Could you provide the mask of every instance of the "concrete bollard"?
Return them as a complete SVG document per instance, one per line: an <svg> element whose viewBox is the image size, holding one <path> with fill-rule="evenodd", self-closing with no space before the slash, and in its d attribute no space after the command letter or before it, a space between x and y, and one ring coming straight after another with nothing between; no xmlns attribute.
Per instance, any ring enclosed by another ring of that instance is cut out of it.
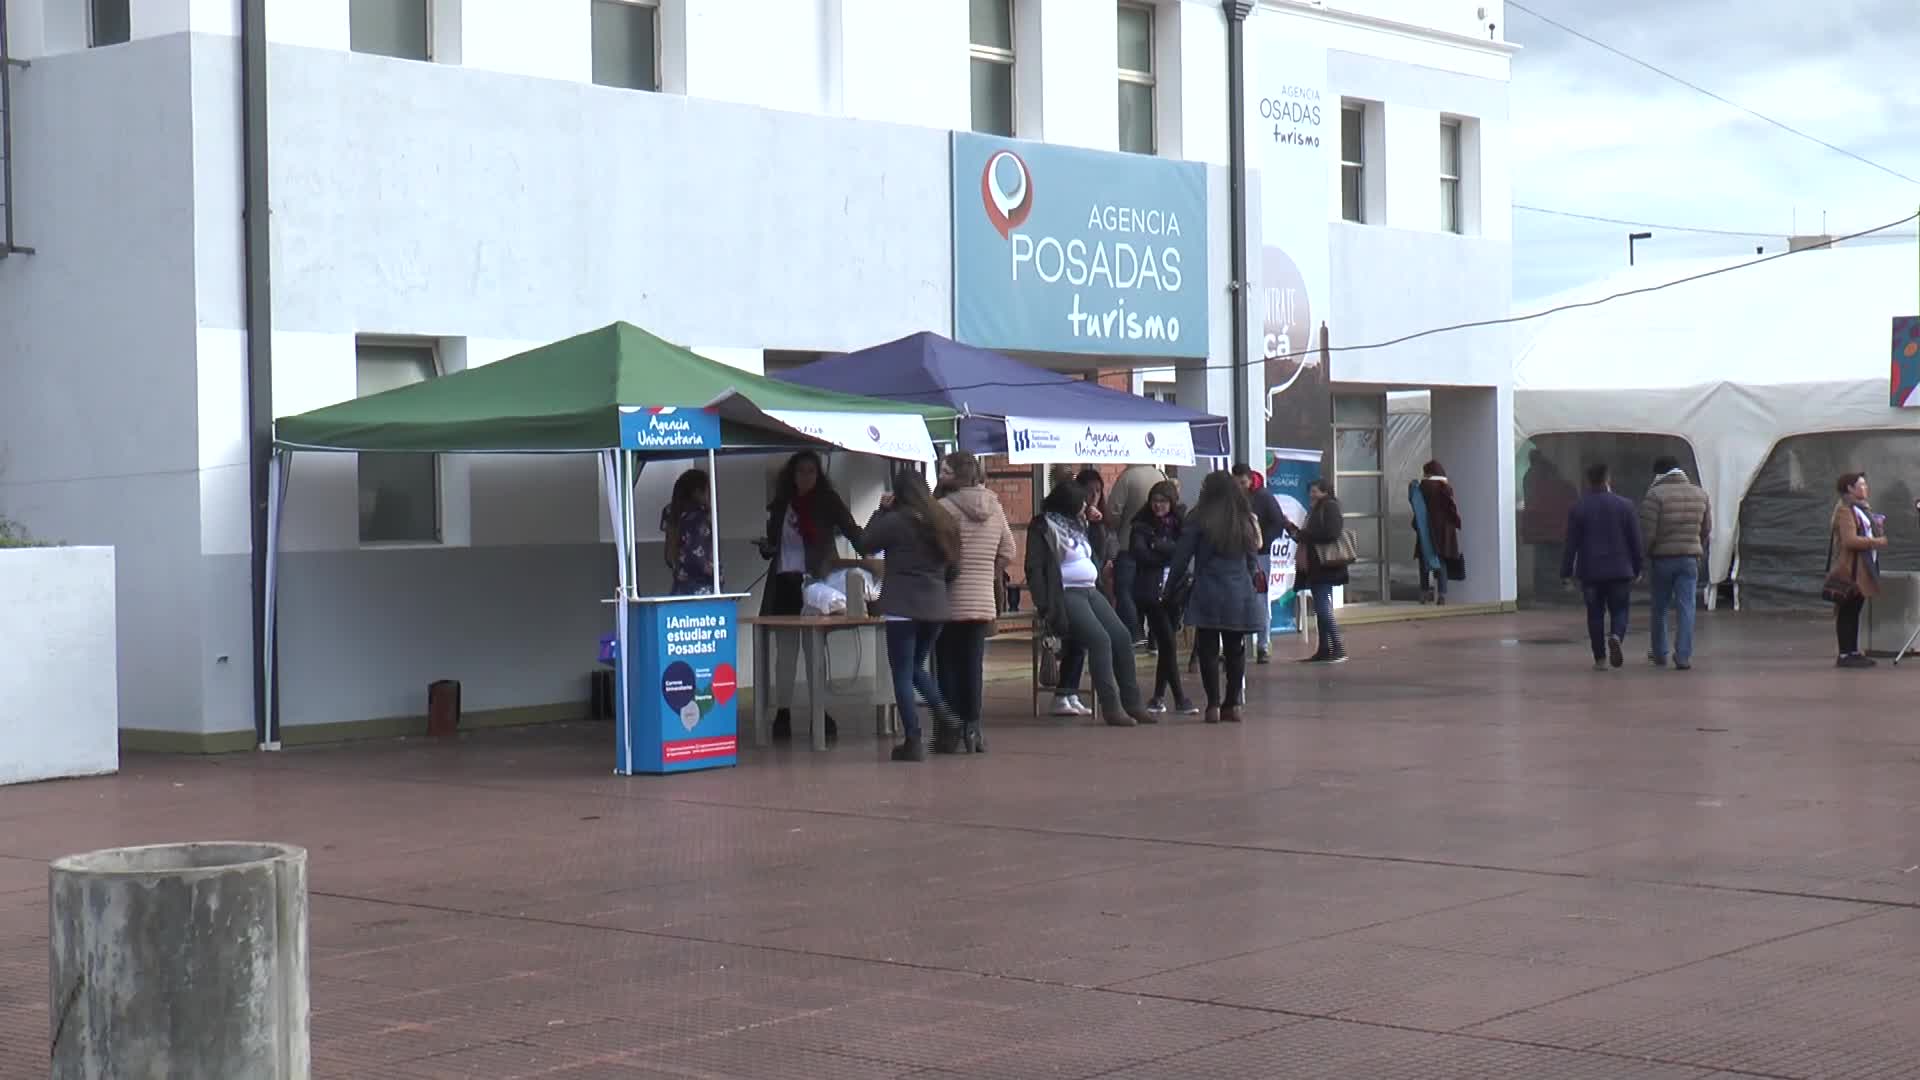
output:
<svg viewBox="0 0 1920 1080"><path fill-rule="evenodd" d="M228 1080L307 1080L310 1076L307 857L303 848L271 843L188 843L107 850L58 859L49 868L51 1077L55 1080Z"/></svg>

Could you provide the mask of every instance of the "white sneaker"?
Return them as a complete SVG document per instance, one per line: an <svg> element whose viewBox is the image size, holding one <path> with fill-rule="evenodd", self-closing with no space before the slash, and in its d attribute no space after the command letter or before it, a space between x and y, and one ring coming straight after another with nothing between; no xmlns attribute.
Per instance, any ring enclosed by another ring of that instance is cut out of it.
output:
<svg viewBox="0 0 1920 1080"><path fill-rule="evenodd" d="M1094 710L1083 702L1077 694L1070 696L1069 700L1072 708L1076 711L1076 715L1085 716L1091 716Z"/></svg>
<svg viewBox="0 0 1920 1080"><path fill-rule="evenodd" d="M1050 713L1056 717L1074 717L1083 715L1072 695L1057 695Z"/></svg>

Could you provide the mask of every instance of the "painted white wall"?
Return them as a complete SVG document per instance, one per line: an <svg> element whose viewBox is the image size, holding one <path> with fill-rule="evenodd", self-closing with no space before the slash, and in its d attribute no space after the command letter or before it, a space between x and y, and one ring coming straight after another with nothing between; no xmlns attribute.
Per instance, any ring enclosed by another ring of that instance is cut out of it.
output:
<svg viewBox="0 0 1920 1080"><path fill-rule="evenodd" d="M895 0L840 0L841 114L852 118L965 130L971 125L970 71L966 46L969 30L967 6L959 3L902 4Z"/></svg>
<svg viewBox="0 0 1920 1080"><path fill-rule="evenodd" d="M100 676L116 666L115 562L112 548L72 547L0 550L0 642L0 702L4 702L5 719L0 724L0 784L110 773L118 770L118 690L116 680Z"/></svg>
<svg viewBox="0 0 1920 1080"><path fill-rule="evenodd" d="M1467 579L1450 587L1453 600L1465 603L1490 603L1514 599L1517 587L1513 520L1514 490L1512 402L1511 388L1436 389L1431 396L1433 457L1449 465L1463 520L1461 539L1468 570Z"/></svg>
<svg viewBox="0 0 1920 1080"><path fill-rule="evenodd" d="M1047 0L1039 5L1025 4L1020 18L1038 18L1041 131L1047 142L1113 151L1118 144L1117 4L1112 0Z"/></svg>
<svg viewBox="0 0 1920 1080"><path fill-rule="evenodd" d="M0 510L46 540L117 548L118 688L129 725L181 729L201 723L199 622L202 599L189 567L199 548L200 450L197 430L195 137L187 36L43 56L13 75L15 218L21 241L39 253L0 260Z"/></svg>
<svg viewBox="0 0 1920 1080"><path fill-rule="evenodd" d="M347 51L351 45L350 0L266 0L266 28L270 43Z"/></svg>
<svg viewBox="0 0 1920 1080"><path fill-rule="evenodd" d="M1476 39L1488 39L1489 24L1493 24L1500 39L1504 39L1504 5L1501 0L1307 0L1314 6L1375 20L1384 20L1447 34Z"/></svg>
<svg viewBox="0 0 1920 1080"><path fill-rule="evenodd" d="M839 77L827 64L840 32L831 18L838 0L740 0L726 4L705 0L687 0L685 7L684 64L684 93L691 97L734 102L778 110L824 114L838 95L832 86ZM964 32L956 47L964 54Z"/></svg>
<svg viewBox="0 0 1920 1080"><path fill-rule="evenodd" d="M1384 219L1376 223L1399 229L1437 231L1440 227L1439 113L1434 110L1389 102L1382 108L1385 145L1383 166L1386 203Z"/></svg>
<svg viewBox="0 0 1920 1080"><path fill-rule="evenodd" d="M1161 146L1161 155L1225 166L1230 161L1225 68L1228 23L1219 4L1189 1L1173 5L1162 5L1155 26L1162 31L1156 58L1166 60L1158 72Z"/></svg>
<svg viewBox="0 0 1920 1080"><path fill-rule="evenodd" d="M1503 81L1510 78L1511 57L1518 49L1504 40L1487 40L1483 27L1478 34L1456 34L1429 24L1436 22L1460 28L1459 18L1446 18L1448 13L1464 10L1469 19L1484 0L1329 0L1324 7L1307 0L1265 0L1252 18L1276 18L1292 20L1288 33L1302 35L1331 49L1376 57L1392 63ZM1484 3L1492 16L1497 3ZM1371 15L1372 11L1388 12L1387 17Z"/></svg>
<svg viewBox="0 0 1920 1080"><path fill-rule="evenodd" d="M590 4L571 2L542 4L538 18L529 18L525 0L458 0L459 62L467 67L512 74L592 82L592 21ZM436 34L436 60L446 61L439 47L446 35Z"/></svg>

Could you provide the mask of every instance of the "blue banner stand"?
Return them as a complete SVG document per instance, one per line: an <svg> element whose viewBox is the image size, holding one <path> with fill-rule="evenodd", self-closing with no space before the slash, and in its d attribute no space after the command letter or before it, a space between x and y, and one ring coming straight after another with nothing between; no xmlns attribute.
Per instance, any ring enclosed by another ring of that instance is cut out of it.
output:
<svg viewBox="0 0 1920 1080"><path fill-rule="evenodd" d="M1297 525L1304 523L1310 500L1308 486L1321 475L1321 455L1320 451L1267 447L1266 468L1267 489L1275 496L1286 516ZM1274 633L1304 633L1304 623L1300 616L1300 604L1303 598L1297 581L1289 581L1286 588L1270 590L1270 630ZM1284 537L1273 545L1268 554L1275 567L1292 567L1295 559L1296 545L1291 537Z"/></svg>
<svg viewBox="0 0 1920 1080"><path fill-rule="evenodd" d="M618 717L617 775L676 773L737 765L738 736L738 595L633 598L627 603L627 657L616 657Z"/></svg>

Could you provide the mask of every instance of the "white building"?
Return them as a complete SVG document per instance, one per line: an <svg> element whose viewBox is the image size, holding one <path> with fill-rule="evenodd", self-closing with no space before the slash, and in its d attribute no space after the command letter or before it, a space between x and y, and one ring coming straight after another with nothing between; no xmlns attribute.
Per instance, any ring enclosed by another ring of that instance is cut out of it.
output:
<svg viewBox="0 0 1920 1080"><path fill-rule="evenodd" d="M1063 349L1044 334L996 342L1068 367L1173 367L1180 402L1224 414L1265 400L1261 365L1234 370L1227 8L1212 0L4 0L10 56L11 243L31 250L0 259L0 511L46 537L118 547L122 723L134 745L212 749L250 746L255 716L249 385L281 416L492 359L621 318L751 370L788 354L855 349L922 329L966 337L955 310L987 288L978 266L956 270L955 217L980 213L978 175L953 176L953 131L989 130L1051 145L1021 149L1041 181L1083 174L1138 187L1136 211L1157 208L1163 180L1205 169L1187 294L1206 314L1181 340ZM1266 0L1246 19L1250 277L1262 297L1262 246L1285 248L1336 349L1509 311L1510 201L1506 164L1509 57L1498 0ZM429 679L462 679L468 713L532 719L578 711L612 583L606 529L590 462L486 459L359 464L299 458L288 498L279 654L283 721L293 739L420 713ZM1387 388L1434 388L1435 445L1459 484L1474 577L1455 594L1468 602L1512 599L1511 408L1504 337L1485 331L1333 356L1347 509L1364 513L1373 408ZM1261 112L1267 99L1318 104L1318 144L1269 169L1281 126ZM734 565L744 567L760 501L758 465L723 493ZM247 35L263 24L264 91L247 107ZM247 220L250 124L271 216ZM249 295L265 335L249 350ZM1257 301L1248 340L1261 347Z"/></svg>

